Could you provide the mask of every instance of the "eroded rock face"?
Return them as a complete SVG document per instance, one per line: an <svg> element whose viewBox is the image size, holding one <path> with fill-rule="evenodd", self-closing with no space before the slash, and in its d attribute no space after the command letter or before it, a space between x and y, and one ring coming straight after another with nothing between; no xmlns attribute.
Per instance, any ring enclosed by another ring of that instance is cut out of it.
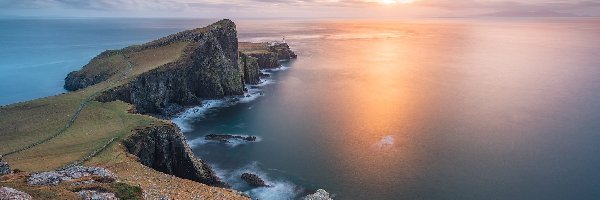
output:
<svg viewBox="0 0 600 200"><path fill-rule="evenodd" d="M0 199L3 200L31 200L32 198L29 194L22 192L12 188L6 187L1 187L0 190Z"/></svg>
<svg viewBox="0 0 600 200"><path fill-rule="evenodd" d="M249 173L244 173L241 175L241 179L243 180L251 186L256 187L268 187L268 186L258 175Z"/></svg>
<svg viewBox="0 0 600 200"><path fill-rule="evenodd" d="M241 67L243 70L243 80L245 84L258 84L260 81L260 68L258 63L258 59L247 55L243 53L240 53L240 63Z"/></svg>
<svg viewBox="0 0 600 200"><path fill-rule="evenodd" d="M247 55L252 57L257 58L258 65L259 65L261 69L264 68L275 68L279 66L278 56L276 53L272 52L263 52L259 53L248 53Z"/></svg>
<svg viewBox="0 0 600 200"><path fill-rule="evenodd" d="M163 173L174 175L178 177L203 183L208 185L222 187L229 187L217 177L212 169L200 159L196 158L187 143L185 138L179 129L174 124L164 124L162 125L154 125L136 130L134 134L123 143L129 152L138 157L141 163Z"/></svg>
<svg viewBox="0 0 600 200"><path fill-rule="evenodd" d="M218 98L231 95L243 95L243 82L238 57L237 34L235 24L229 20L222 20L198 32L191 32L187 35L181 36L192 42L179 60L149 71L138 76L126 85L110 92L118 93L114 97L133 104L138 112L143 113L166 115L171 115L179 111L171 109L200 104L202 98ZM107 98L103 100L114 100Z"/></svg>
<svg viewBox="0 0 600 200"><path fill-rule="evenodd" d="M42 172L33 174L26 180L29 185L43 185L48 186L53 185L57 185L62 182L69 181L74 183L78 183L78 180L83 178L90 177L91 179L82 180L89 184L95 182L102 182L107 183L114 182L117 178L115 174L104 168L98 167L91 167L75 166L63 170L55 171Z"/></svg>
<svg viewBox="0 0 600 200"><path fill-rule="evenodd" d="M10 165L8 163L0 161L0 176L7 174L10 174L12 171Z"/></svg>
<svg viewBox="0 0 600 200"><path fill-rule="evenodd" d="M330 196L330 194L326 191L322 189L318 189L314 194L306 195L308 196L304 197L304 200L333 200Z"/></svg>
<svg viewBox="0 0 600 200"><path fill-rule="evenodd" d="M297 55L292 51L287 43L277 43L270 46L269 45L269 50L277 55L277 59L280 60L288 60L297 58Z"/></svg>

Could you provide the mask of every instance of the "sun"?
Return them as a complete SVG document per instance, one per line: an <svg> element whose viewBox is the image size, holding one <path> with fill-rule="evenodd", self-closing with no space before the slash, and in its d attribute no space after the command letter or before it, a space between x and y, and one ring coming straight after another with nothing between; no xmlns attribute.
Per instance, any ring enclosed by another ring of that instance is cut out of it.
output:
<svg viewBox="0 0 600 200"><path fill-rule="evenodd" d="M384 4L390 5L388 4L394 4L398 3L403 4L408 4L413 2L416 0L382 0L380 1Z"/></svg>

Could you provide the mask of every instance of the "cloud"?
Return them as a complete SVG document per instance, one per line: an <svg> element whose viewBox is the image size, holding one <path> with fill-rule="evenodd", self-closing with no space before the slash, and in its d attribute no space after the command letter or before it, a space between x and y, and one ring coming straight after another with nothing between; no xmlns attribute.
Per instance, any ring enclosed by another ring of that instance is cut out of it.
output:
<svg viewBox="0 0 600 200"><path fill-rule="evenodd" d="M80 14L86 11L93 11L97 13L117 14L127 16L130 11L136 14L151 16L159 15L166 16L177 16L228 17L287 17L291 16L300 17L304 16L313 17L327 16L354 17L362 17L379 14L383 12L391 16L406 16L412 14L423 16L465 16L502 11L549 11L582 14L590 13L596 15L600 14L600 2L589 0L484 0L419 0L409 5L401 5L383 10L377 8L382 7L378 0L0 0L0 11L18 12L18 9L25 10L37 10L41 13L48 12L61 13L60 10L68 10Z"/></svg>
<svg viewBox="0 0 600 200"><path fill-rule="evenodd" d="M76 9L99 10L181 10L185 8L186 4L180 1L174 0L31 0L27 1L19 0L0 0L0 8L38 9Z"/></svg>

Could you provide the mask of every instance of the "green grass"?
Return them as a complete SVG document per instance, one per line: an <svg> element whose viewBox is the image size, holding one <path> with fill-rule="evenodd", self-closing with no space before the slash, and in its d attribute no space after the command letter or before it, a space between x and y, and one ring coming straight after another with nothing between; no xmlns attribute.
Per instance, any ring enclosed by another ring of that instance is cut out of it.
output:
<svg viewBox="0 0 600 200"><path fill-rule="evenodd" d="M102 71L119 70L109 80L78 91L5 106L0 108L0 147L0 154L10 152L47 139L51 139L29 149L3 157L15 168L27 171L35 171L52 170L79 160L102 146L113 137L118 137L117 142L130 133L132 129L138 126L158 121L159 120L146 116L127 113L129 105L123 102L116 102L104 103L93 101L93 97L106 90L126 83L134 77L147 71L178 59L189 44L188 42L178 42L166 46L144 50L137 52L128 52L127 56L134 65L133 70L123 79L126 69L123 65L128 66L125 56L118 54L112 54L93 59L84 69L84 73L98 73ZM70 128L62 131L82 103L86 103Z"/></svg>

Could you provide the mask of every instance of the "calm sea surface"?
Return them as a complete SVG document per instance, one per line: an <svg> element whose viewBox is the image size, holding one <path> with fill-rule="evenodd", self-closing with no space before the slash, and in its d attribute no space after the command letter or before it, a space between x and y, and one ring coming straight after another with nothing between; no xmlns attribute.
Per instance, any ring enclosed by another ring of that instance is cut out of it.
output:
<svg viewBox="0 0 600 200"><path fill-rule="evenodd" d="M191 109L174 120L184 131L196 154L214 166L219 175L234 187L260 199L292 199L321 188L335 194L335 199L600 199L600 87L600 19L533 19L528 20L428 20L406 21L237 21L240 41L270 41L285 38L300 57L276 70L266 71L272 75L260 85L249 87L250 95L233 104L230 100L210 100L203 106ZM208 20L0 20L0 105L60 93L63 79L67 72L78 68L104 49L122 47L186 29L209 24ZM223 144L205 141L202 136L212 133L259 136L259 142ZM251 189L238 178L242 172L253 172L263 177L273 187Z"/></svg>

